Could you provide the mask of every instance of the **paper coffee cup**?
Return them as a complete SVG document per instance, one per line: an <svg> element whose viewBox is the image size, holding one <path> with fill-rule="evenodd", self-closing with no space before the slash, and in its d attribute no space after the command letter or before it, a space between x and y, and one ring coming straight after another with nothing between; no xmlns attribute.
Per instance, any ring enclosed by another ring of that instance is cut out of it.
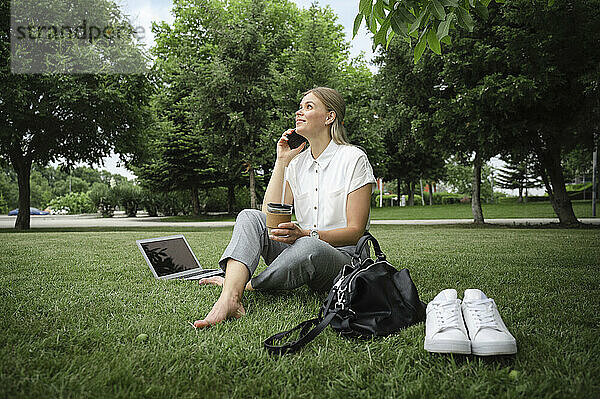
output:
<svg viewBox="0 0 600 399"><path fill-rule="evenodd" d="M269 236L272 229L277 228L280 223L291 222L292 210L292 205L276 203L267 203L266 223Z"/></svg>

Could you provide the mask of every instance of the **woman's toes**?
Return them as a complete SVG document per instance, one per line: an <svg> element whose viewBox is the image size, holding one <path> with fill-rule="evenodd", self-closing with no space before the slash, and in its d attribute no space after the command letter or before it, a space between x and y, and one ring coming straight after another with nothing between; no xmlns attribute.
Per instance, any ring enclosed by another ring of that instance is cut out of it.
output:
<svg viewBox="0 0 600 399"><path fill-rule="evenodd" d="M204 319L194 321L194 327L199 328L205 328L224 321L228 319L237 319L246 314L244 307L240 302L220 298L213 306L212 310L209 313Z"/></svg>
<svg viewBox="0 0 600 399"><path fill-rule="evenodd" d="M243 305L240 304L236 311L232 314L232 317L237 318L239 318L245 315L246 313L244 308Z"/></svg>
<svg viewBox="0 0 600 399"><path fill-rule="evenodd" d="M216 277L212 277L201 279L199 281L199 285L213 285L222 286L223 284L224 279L223 277L215 276Z"/></svg>
<svg viewBox="0 0 600 399"><path fill-rule="evenodd" d="M203 328L212 325L205 320L198 320L194 322L194 327L197 328Z"/></svg>

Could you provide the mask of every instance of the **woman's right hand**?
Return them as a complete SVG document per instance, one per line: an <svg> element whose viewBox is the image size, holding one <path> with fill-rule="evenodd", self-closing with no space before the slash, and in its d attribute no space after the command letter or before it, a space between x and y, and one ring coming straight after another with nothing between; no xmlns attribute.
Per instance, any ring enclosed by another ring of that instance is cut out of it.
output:
<svg viewBox="0 0 600 399"><path fill-rule="evenodd" d="M287 166L295 156L299 154L303 149L307 143L303 143L298 147L294 149L291 149L288 143L288 135L292 133L294 129L287 129L283 134L277 143L277 161L282 162Z"/></svg>

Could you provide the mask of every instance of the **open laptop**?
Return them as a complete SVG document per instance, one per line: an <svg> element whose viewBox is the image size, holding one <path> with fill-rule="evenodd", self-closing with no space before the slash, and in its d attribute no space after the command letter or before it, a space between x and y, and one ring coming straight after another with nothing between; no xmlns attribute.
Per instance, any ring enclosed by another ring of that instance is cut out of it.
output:
<svg viewBox="0 0 600 399"><path fill-rule="evenodd" d="M175 235L165 237L137 240L136 243L156 279L186 279L195 280L217 275L223 276L224 272L220 269L203 269L183 235Z"/></svg>

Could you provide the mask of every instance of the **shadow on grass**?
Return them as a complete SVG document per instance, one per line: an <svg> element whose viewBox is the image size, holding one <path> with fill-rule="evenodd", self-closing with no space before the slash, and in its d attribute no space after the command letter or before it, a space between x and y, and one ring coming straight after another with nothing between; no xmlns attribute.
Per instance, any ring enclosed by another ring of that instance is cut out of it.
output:
<svg viewBox="0 0 600 399"><path fill-rule="evenodd" d="M426 352L435 359L442 361L445 360L457 365L467 365L475 361L479 361L488 366L497 366L506 367L514 365L518 354L512 355L477 356L472 354L466 355L462 354L444 353L440 353Z"/></svg>

